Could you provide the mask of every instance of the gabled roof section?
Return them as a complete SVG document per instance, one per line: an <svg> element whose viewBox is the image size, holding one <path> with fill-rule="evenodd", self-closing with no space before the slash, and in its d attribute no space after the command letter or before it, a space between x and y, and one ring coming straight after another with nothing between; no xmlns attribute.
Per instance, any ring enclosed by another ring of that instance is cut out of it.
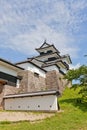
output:
<svg viewBox="0 0 87 130"><path fill-rule="evenodd" d="M69 64L73 64L72 63L70 56L67 54L60 57L63 59L66 59Z"/></svg>
<svg viewBox="0 0 87 130"><path fill-rule="evenodd" d="M14 64L8 61L1 58L0 59L0 63L4 63L8 65L17 69L24 70L24 69L18 66L17 66Z"/></svg>
<svg viewBox="0 0 87 130"><path fill-rule="evenodd" d="M51 66L55 64L58 66L58 65L60 62L62 66L68 70L69 69L69 65L61 60L62 59L58 59L58 60L51 62L44 62L46 63L42 65L42 68L47 66Z"/></svg>
<svg viewBox="0 0 87 130"><path fill-rule="evenodd" d="M61 70L59 66L57 66L59 65L55 63L53 64L47 64L46 66L46 64L42 67L45 69L47 67L52 66L56 66L61 74L65 75L66 74L62 71Z"/></svg>
<svg viewBox="0 0 87 130"><path fill-rule="evenodd" d="M39 66L35 64L31 61L29 60L25 60L27 61L23 61L15 64L18 65L26 63L29 63L33 65L42 70L45 72L48 72Z"/></svg>
<svg viewBox="0 0 87 130"><path fill-rule="evenodd" d="M41 47L35 49L39 52L40 52L40 51L48 48L51 49L55 50L55 52L60 53L57 49L53 44L50 44L46 43L46 40L41 46Z"/></svg>
<svg viewBox="0 0 87 130"><path fill-rule="evenodd" d="M40 48L42 48L50 46L51 45L47 43L46 40L45 40L43 44L42 44Z"/></svg>

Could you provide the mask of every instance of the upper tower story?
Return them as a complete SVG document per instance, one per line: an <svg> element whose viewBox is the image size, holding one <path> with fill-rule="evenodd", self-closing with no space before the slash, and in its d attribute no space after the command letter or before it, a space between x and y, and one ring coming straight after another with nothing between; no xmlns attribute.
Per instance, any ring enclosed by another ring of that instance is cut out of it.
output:
<svg viewBox="0 0 87 130"><path fill-rule="evenodd" d="M70 55L69 57L68 53L67 55L60 55L59 49L58 51L57 48L52 44L53 45L48 44L46 41L40 46L42 47L36 48L36 51L38 51L39 55L34 58L36 59L31 60L35 62L34 60L37 60L38 62L42 62L41 67L45 69L48 69L46 68L51 67L51 69L53 65L56 65L56 67L64 72L66 72L69 68L69 64L73 63L71 61Z"/></svg>
<svg viewBox="0 0 87 130"><path fill-rule="evenodd" d="M45 54L54 53L55 52L60 53L53 44L51 45L46 42L46 39L43 44L38 48L35 49L41 54L39 55Z"/></svg>
<svg viewBox="0 0 87 130"><path fill-rule="evenodd" d="M60 58L60 54L58 53L60 53L53 44L51 45L47 43L46 42L45 40L44 43L40 46L42 47L36 48L36 50L39 54L40 55L36 56L37 59L45 62L48 61L52 61L57 59Z"/></svg>
<svg viewBox="0 0 87 130"><path fill-rule="evenodd" d="M63 73L66 73L69 68L69 64L71 64L71 59L69 55L60 55L59 49L58 51L57 48L52 44L48 44L46 41L46 39L43 44L38 48L36 48L36 51L40 54L36 56L31 58L27 58L27 62L29 62L33 63L33 64L38 66L42 69L47 70L45 71L50 71L54 70L59 71ZM25 63L21 62L17 63L18 66L24 64Z"/></svg>
<svg viewBox="0 0 87 130"><path fill-rule="evenodd" d="M52 43L52 45L47 43L46 40L45 40L43 44L38 48L36 48L36 50L40 55L35 57L38 59L41 59L42 61L46 61L47 56L48 58L47 62L48 61L52 61L58 59L62 59L69 64L73 63L71 61L71 60L70 56L68 54L66 55L61 56L59 50L57 50L57 49Z"/></svg>

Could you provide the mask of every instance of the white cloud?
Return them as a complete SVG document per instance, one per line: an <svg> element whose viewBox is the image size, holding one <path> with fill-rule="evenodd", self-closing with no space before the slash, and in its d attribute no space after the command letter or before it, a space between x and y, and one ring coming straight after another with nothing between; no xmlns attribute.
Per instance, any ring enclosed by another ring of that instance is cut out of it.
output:
<svg viewBox="0 0 87 130"><path fill-rule="evenodd" d="M87 8L87 4L86 0L77 0L73 2L72 3L72 9L75 11L84 10L82 9Z"/></svg>
<svg viewBox="0 0 87 130"><path fill-rule="evenodd" d="M55 44L55 45L63 55L64 52L64 54L68 53L71 54L72 57L77 55L78 50L79 49L75 47L74 49L74 46L69 46L68 42L71 42L69 43L73 42L73 39L62 33L59 33L52 29L48 26L45 24L39 22L39 24L38 22L39 26L37 26L37 28L33 30L29 33L26 33L15 36L12 40L11 38L10 44L11 43L9 46L14 49L21 51L27 54L31 53L29 52L34 53L34 49L38 47L43 43L46 38L47 40L47 42L51 44Z"/></svg>
<svg viewBox="0 0 87 130"><path fill-rule="evenodd" d="M77 69L82 65L79 63L75 65L70 65L70 69Z"/></svg>
<svg viewBox="0 0 87 130"><path fill-rule="evenodd" d="M72 57L74 57L78 56L79 46L75 44L75 40L76 40L73 34L73 32L79 31L80 23L87 20L86 16L86 13L81 14L81 10L82 11L86 10L87 4L86 0L80 1L82 0L70 0L72 1L64 0L38 0L33 1L31 0L8 0L10 1L5 0L1 0L0 9L0 33L5 33L2 35L6 35L8 41L4 43L1 45L0 46L11 48L22 52L28 54L33 53L34 49L35 48L39 47L43 42L46 38L48 43L54 43L55 45L59 50L61 52L65 54L65 53L69 53Z"/></svg>

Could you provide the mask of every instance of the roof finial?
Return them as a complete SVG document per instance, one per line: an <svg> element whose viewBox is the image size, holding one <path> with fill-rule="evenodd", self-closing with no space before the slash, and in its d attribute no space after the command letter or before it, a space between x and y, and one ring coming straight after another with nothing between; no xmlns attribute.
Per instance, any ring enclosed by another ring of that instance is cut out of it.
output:
<svg viewBox="0 0 87 130"><path fill-rule="evenodd" d="M46 43L46 39L45 38L44 43Z"/></svg>

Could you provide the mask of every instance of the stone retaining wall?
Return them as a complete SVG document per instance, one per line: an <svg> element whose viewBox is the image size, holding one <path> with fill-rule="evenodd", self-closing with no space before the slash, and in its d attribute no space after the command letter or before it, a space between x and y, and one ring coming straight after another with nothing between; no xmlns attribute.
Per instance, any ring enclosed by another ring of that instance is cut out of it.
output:
<svg viewBox="0 0 87 130"><path fill-rule="evenodd" d="M34 73L30 71L26 70L23 70L25 71L21 71L18 75L23 79L20 80L20 84L18 88L16 87L11 86L7 85L0 85L0 107L3 106L3 97L4 95L13 94L21 93L32 92L38 91L49 90L59 90L62 94L62 92L67 84L67 80L63 79L63 75L56 71L55 70L47 72L46 74L46 78L42 77L41 76Z"/></svg>
<svg viewBox="0 0 87 130"><path fill-rule="evenodd" d="M4 87L1 83L0 85L0 109L2 109L3 103L3 98L4 92L3 94L4 90L3 92L4 88Z"/></svg>
<svg viewBox="0 0 87 130"><path fill-rule="evenodd" d="M49 89L54 89L59 90L62 94L62 92L66 86L67 82L68 81L64 79L63 80L64 76L58 72L54 70L52 71L47 72L46 79L46 88Z"/></svg>

